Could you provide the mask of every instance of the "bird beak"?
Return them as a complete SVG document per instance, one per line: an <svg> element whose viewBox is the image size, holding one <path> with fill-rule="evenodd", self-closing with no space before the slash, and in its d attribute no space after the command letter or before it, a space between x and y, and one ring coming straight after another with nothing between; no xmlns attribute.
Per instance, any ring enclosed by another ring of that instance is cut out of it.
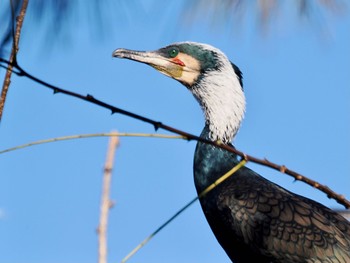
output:
<svg viewBox="0 0 350 263"><path fill-rule="evenodd" d="M137 51L124 49L120 48L115 50L111 56L119 58L124 58L136 61L147 64L151 66L160 72L166 75L175 79L180 79L182 75L184 65L179 61L175 60L165 57L156 51Z"/></svg>

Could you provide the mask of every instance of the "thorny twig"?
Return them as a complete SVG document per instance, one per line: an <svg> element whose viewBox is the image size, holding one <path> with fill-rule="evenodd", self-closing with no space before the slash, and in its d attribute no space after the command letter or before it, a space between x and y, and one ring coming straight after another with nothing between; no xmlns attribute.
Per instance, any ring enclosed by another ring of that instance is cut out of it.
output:
<svg viewBox="0 0 350 263"><path fill-rule="evenodd" d="M16 71L12 71L19 76L23 76L28 78L35 82L36 82L49 89L53 90L54 94L60 93L86 101L110 110L112 114L117 113L148 123L154 126L155 130L162 129L185 137L188 141L193 140L202 142L228 151L236 154L243 158L248 162L253 162L268 167L286 174L292 177L297 181L301 181L325 193L330 198L332 198L349 210L350 206L350 201L346 199L343 195L338 194L325 185L321 184L298 173L290 169L283 165L279 165L266 159L261 159L247 154L232 147L232 146L224 144L220 142L211 141L175 128L154 120L148 118L119 108L95 98L91 94L84 95L54 86L28 73L20 67L17 61L11 62L4 59L0 58L0 62L1 62L7 65L11 64Z"/></svg>

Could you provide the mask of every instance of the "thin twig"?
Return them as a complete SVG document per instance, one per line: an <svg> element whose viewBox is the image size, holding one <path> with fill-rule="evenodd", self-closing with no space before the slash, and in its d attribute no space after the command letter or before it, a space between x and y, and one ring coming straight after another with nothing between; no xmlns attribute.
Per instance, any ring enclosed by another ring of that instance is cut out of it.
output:
<svg viewBox="0 0 350 263"><path fill-rule="evenodd" d="M26 11L28 4L28 0L23 0L22 6L20 12L20 13L16 20L17 20L16 27L16 31L14 35L13 45L9 60L12 63L9 63L7 69L2 88L0 100L0 121L1 121L3 113L5 103L7 95L11 81L11 76L13 71L13 67L12 62L13 64L16 60L17 53L19 49L18 46L22 27ZM12 17L14 17L13 11L14 13L13 7L12 10ZM12 6L12 0L11 2L11 8Z"/></svg>
<svg viewBox="0 0 350 263"><path fill-rule="evenodd" d="M98 251L98 263L107 263L107 234L108 216L109 210L112 205L110 198L110 189L112 173L113 166L116 147L118 146L119 140L117 136L113 136L110 138L109 145L105 165L104 172L103 181L101 202L100 211L100 222L98 228L98 244L99 242Z"/></svg>
<svg viewBox="0 0 350 263"><path fill-rule="evenodd" d="M194 202L203 197L220 184L230 177L247 163L248 162L244 159L243 159L230 170L210 185L197 196L194 198L188 203L178 211L164 223L159 227L151 234L146 238L130 252L127 256L122 259L121 263L125 263L127 261L137 252L144 246L156 235L183 212L194 203Z"/></svg>
<svg viewBox="0 0 350 263"><path fill-rule="evenodd" d="M341 215L342 215L342 216L350 221L350 210L349 210L334 209L332 210Z"/></svg>
<svg viewBox="0 0 350 263"><path fill-rule="evenodd" d="M17 61L11 62L4 59L0 58L0 62L7 64L12 64L16 71L12 71L17 75L26 77L40 84L45 87L53 90L54 94L60 93L83 100L110 110L112 114L117 113L142 121L153 125L156 131L160 128L185 137L189 140L193 140L212 145L236 154L241 157L249 161L268 167L286 174L292 177L296 180L301 181L325 193L329 198L333 198L334 200L348 209L350 208L350 201L345 198L345 196L338 194L326 186L304 176L288 168L284 165L279 165L264 159L257 158L247 154L221 142L211 141L164 124L162 123L128 111L122 109L109 104L95 98L91 95L84 95L54 86L28 73L18 65Z"/></svg>
<svg viewBox="0 0 350 263"><path fill-rule="evenodd" d="M144 137L155 138L176 139L186 139L186 137L177 135L157 134L135 133L128 133L112 132L110 133L102 133L86 134L74 135L58 137L48 139L40 140L24 144L16 146L2 150L0 150L0 154L2 154L13 151L33 146L42 144L68 140L79 139L97 137L108 137L112 136L127 137Z"/></svg>

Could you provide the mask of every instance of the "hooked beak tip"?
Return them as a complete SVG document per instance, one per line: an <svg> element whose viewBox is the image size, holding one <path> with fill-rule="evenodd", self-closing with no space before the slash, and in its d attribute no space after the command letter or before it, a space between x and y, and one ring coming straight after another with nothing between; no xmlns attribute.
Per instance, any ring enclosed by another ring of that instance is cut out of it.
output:
<svg viewBox="0 0 350 263"><path fill-rule="evenodd" d="M114 52L113 50L112 57L117 57L121 58L125 57L123 56L123 52L125 55L125 49L119 48L120 49L116 49Z"/></svg>

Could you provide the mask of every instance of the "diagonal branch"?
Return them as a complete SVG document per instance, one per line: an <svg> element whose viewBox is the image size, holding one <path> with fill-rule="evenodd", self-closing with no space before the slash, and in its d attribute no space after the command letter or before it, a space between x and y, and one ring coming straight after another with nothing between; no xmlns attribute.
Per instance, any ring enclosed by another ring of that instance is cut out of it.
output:
<svg viewBox="0 0 350 263"><path fill-rule="evenodd" d="M319 183L292 170L283 165L279 165L266 159L261 159L247 154L219 141L210 141L205 139L167 125L162 123L131 112L127 111L104 102L95 98L91 94L84 95L60 88L46 82L28 73L18 65L17 61L11 62L4 59L0 58L0 62L9 65L11 64L16 71L12 71L19 76L23 76L28 78L35 82L36 82L49 89L53 90L54 94L60 93L86 101L110 110L112 114L117 113L148 123L154 126L155 130L162 129L183 136L188 140L193 140L212 145L236 154L244 159L248 162L253 162L273 169L279 171L292 177L297 181L301 181L325 193L330 198L332 198L349 210L350 206L350 201L346 199L343 195L338 194L325 185Z"/></svg>
<svg viewBox="0 0 350 263"><path fill-rule="evenodd" d="M127 261L137 252L144 246L156 235L170 223L188 208L199 199L203 197L217 186L223 182L230 177L247 163L247 161L243 159L231 169L214 182L210 185L197 196L194 198L183 207L179 210L170 218L159 227L151 234L146 238L137 246L126 256L122 259L121 263L125 263Z"/></svg>
<svg viewBox="0 0 350 263"><path fill-rule="evenodd" d="M0 98L0 122L2 117L5 103L8 91L11 81L11 77L13 69L13 64L16 60L16 56L19 48L18 48L21 31L26 11L28 4L28 0L23 0L23 1L19 16L17 18L16 28L16 32L14 34L13 46L9 60L12 63L9 63L7 69L3 84L3 85ZM14 11L12 7L12 18L14 15ZM11 7L12 5L12 0L11 2Z"/></svg>

